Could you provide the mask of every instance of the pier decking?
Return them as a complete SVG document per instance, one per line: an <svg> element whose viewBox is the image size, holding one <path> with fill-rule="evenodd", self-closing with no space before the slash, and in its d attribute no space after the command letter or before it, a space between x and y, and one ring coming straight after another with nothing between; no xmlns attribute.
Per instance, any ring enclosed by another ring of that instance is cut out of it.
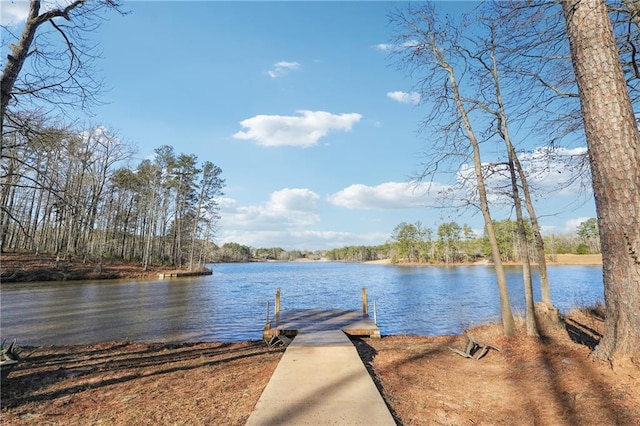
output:
<svg viewBox="0 0 640 426"><path fill-rule="evenodd" d="M396 424L387 406L348 336L380 337L380 331L374 320L369 318L366 297L366 292L363 287L363 310L332 309L280 310L280 290L276 293L275 316L269 321L269 304L267 304L267 322L263 331L263 338L268 342L276 336L293 337L247 422L245 426L306 425L369 425L392 426Z"/></svg>
<svg viewBox="0 0 640 426"><path fill-rule="evenodd" d="M366 288L362 287L362 310L328 309L292 309L281 311L280 306L281 293L280 288L276 289L274 318L270 318L269 305L267 301L267 320L263 330L263 339L268 342L275 336L283 335L290 338L295 337L304 329L307 333L334 330L340 330L349 336L360 337L372 337L377 338L381 337L379 328L376 323L376 312L374 300L374 316L373 321L369 316L368 302Z"/></svg>
<svg viewBox="0 0 640 426"><path fill-rule="evenodd" d="M201 269L203 270L191 271L171 271L160 273L158 273L158 278L161 279L177 278L186 277L201 276L208 275L212 275L212 270L208 269Z"/></svg>
<svg viewBox="0 0 640 426"><path fill-rule="evenodd" d="M341 330L346 334L350 336L373 337L380 338L380 329L368 315L365 315L363 311L357 310L333 310L309 309L307 310L284 310L275 315L273 319L265 325L263 332L263 340L270 341L274 336L283 335L290 337L294 337L303 330L306 332L316 332L332 330Z"/></svg>

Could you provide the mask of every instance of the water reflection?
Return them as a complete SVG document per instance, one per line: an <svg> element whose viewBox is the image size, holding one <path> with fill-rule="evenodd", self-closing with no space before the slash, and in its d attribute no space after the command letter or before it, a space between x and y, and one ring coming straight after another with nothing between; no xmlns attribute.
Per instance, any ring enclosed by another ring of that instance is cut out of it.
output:
<svg viewBox="0 0 640 426"><path fill-rule="evenodd" d="M23 283L1 284L1 322L3 338L18 338L22 344L75 344L128 339L135 341L232 341L260 338L266 314L266 300L272 301L277 287L282 289L282 309L328 308L343 309L359 309L361 305L361 287L367 287L371 311L376 300L378 321L383 334L414 334L431 335L459 333L463 328L499 319L499 302L493 269L485 266L461 267L402 267L340 263L256 263L215 265L213 275L176 280L136 281ZM555 303L562 311L603 300L602 268L589 266L555 266L549 268L552 296ZM507 268L508 287L515 312L524 312L524 295L520 268ZM539 293L539 276L533 274L536 299Z"/></svg>

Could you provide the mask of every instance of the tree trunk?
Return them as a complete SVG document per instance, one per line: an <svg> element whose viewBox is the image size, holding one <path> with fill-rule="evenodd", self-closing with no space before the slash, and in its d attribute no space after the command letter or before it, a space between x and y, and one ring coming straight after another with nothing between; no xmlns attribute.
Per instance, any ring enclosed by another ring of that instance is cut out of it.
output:
<svg viewBox="0 0 640 426"><path fill-rule="evenodd" d="M597 358L610 361L613 365L630 361L640 364L640 137L615 44L611 25L604 0L563 0L563 9L570 41L573 62L578 84L589 154L602 248L606 314L604 334L594 353Z"/></svg>
<svg viewBox="0 0 640 426"><path fill-rule="evenodd" d="M478 189L481 209L491 249L499 292L500 300L501 319L505 336L511 336L515 334L515 323L509 298L506 277L501 259L497 240L490 213L485 184L482 172L482 165L479 146L471 125L466 109L462 103L462 99L455 78L453 69L447 64L446 68L449 74L449 78L455 98L456 104L464 122L464 127L473 149L474 167Z"/></svg>
<svg viewBox="0 0 640 426"><path fill-rule="evenodd" d="M40 7L40 1L31 1L29 14L26 20L23 32L18 43L11 47L11 53L7 57L7 61L0 80L0 99L0 133L3 133L3 127L5 113L11 97L12 90L24 63L27 57L37 29L42 22L38 19Z"/></svg>
<svg viewBox="0 0 640 426"><path fill-rule="evenodd" d="M512 187L513 199L517 217L518 237L520 244L520 257L522 264L522 272L524 285L525 301L525 318L527 335L535 337L539 336L536 314L534 303L532 278L531 273L531 265L527 238L517 180L514 162L513 161L513 154L510 150L509 157L509 164Z"/></svg>
<svg viewBox="0 0 640 426"><path fill-rule="evenodd" d="M553 307L548 276L548 271L545 254L544 243L541 232L541 230L533 204L530 193L527 179L521 166L519 160L516 155L515 160L515 164L520 176L521 183L525 200L525 204L531 221L533 232L536 255L536 259L538 263L538 268L540 279L541 301L547 305L550 310Z"/></svg>
<svg viewBox="0 0 640 426"><path fill-rule="evenodd" d="M498 107L498 121L497 130L501 137L505 143L509 159L508 164L511 180L513 200L517 219L517 234L518 238L513 239L520 242L520 257L522 264L522 270L525 298L525 313L526 331L528 336L539 336L538 327L534 302L530 255L522 208L522 204L519 192L518 181L519 176L524 187L526 187L526 177L520 166L515 149L511 140L508 123L506 109L504 106L498 71L497 61L494 53L495 45L492 41L492 52L491 56L492 60L491 73L494 83L496 94L496 100ZM518 168L519 175L515 175Z"/></svg>

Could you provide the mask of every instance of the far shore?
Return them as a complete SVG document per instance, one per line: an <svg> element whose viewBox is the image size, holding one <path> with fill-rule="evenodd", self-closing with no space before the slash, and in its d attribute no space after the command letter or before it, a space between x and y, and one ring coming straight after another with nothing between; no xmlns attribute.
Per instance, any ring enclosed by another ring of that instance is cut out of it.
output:
<svg viewBox="0 0 640 426"><path fill-rule="evenodd" d="M568 265L602 266L602 258L601 254L580 255L574 254L558 254L553 256L547 256L546 261L548 265ZM466 262L453 263L448 265L440 263L436 264L432 264L415 262L402 262L396 263L393 265L402 266L462 266L485 265L491 265L492 263L485 259L481 261L475 262ZM392 264L391 259L382 259L378 260L362 262L368 264L374 264L387 265ZM517 266L522 264L519 262L503 262L503 265Z"/></svg>
<svg viewBox="0 0 640 426"><path fill-rule="evenodd" d="M596 254L578 255L576 254L558 254L547 256L546 261L548 265L568 265L602 266L602 254ZM476 262L458 262L449 264L439 263L407 262L401 261L402 262L393 263L390 258L360 262L364 264L381 265L408 266L473 266L475 265L482 266L494 264L486 258ZM291 260L294 262L327 262L331 260L325 258L315 259L303 258ZM521 262L503 262L503 265L514 266L521 265Z"/></svg>

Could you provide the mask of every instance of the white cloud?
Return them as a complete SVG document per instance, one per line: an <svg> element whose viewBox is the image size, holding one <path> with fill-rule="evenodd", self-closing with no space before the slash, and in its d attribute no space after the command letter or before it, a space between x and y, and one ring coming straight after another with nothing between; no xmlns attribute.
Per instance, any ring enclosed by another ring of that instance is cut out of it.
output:
<svg viewBox="0 0 640 426"><path fill-rule="evenodd" d="M577 232L578 226L582 223L595 216L589 217L579 217L573 218L566 220L564 224L558 225L541 225L541 231L543 235L562 235L573 234Z"/></svg>
<svg viewBox="0 0 640 426"><path fill-rule="evenodd" d="M374 46L375 49L382 51L388 51L392 50L394 46L393 44L382 43Z"/></svg>
<svg viewBox="0 0 640 426"><path fill-rule="evenodd" d="M580 217L576 218L573 218L565 222L563 231L566 233L572 233L576 232L579 226L584 222L585 222L591 218L588 217Z"/></svg>
<svg viewBox="0 0 640 426"><path fill-rule="evenodd" d="M300 63L296 62L281 61L274 64L272 69L267 72L271 78L276 78L281 77L287 74L291 70L296 70L300 68Z"/></svg>
<svg viewBox="0 0 640 426"><path fill-rule="evenodd" d="M315 145L319 139L327 135L329 131L336 130L349 131L355 123L359 122L363 115L356 113L347 113L338 115L322 111L311 111L303 110L298 112L301 116L258 115L241 121L240 125L247 130L238 132L233 135L234 139L253 140L264 146L292 146L307 147Z"/></svg>
<svg viewBox="0 0 640 426"><path fill-rule="evenodd" d="M301 188L286 188L272 193L268 201L260 205L248 206L238 206L234 199L220 199L219 203L221 215L221 228L227 227L246 231L270 231L282 229L295 229L296 227L313 225L319 221L317 210L318 195L309 189Z"/></svg>
<svg viewBox="0 0 640 426"><path fill-rule="evenodd" d="M398 44L381 43L374 46L373 45L374 49L384 52L397 51L406 48L411 48L416 46L420 43L416 40L409 40L398 45Z"/></svg>
<svg viewBox="0 0 640 426"><path fill-rule="evenodd" d="M557 148L539 147L530 153L521 154L519 158L527 175L529 183L539 194L573 195L591 190L591 174L590 174L586 147L568 148Z"/></svg>
<svg viewBox="0 0 640 426"><path fill-rule="evenodd" d="M297 249L306 249L310 250L338 248L347 245L377 245L389 238L388 233L373 232L360 234L349 232L312 230L308 228L319 224L318 206L319 196L308 188L286 188L272 193L267 201L259 205L247 206L239 206L235 199L225 198L218 199L221 217L217 243L221 245L228 242L234 242L253 247L280 247L286 250Z"/></svg>
<svg viewBox="0 0 640 426"><path fill-rule="evenodd" d="M355 184L348 187L329 196L328 199L332 204L350 209L393 209L422 208L426 206L433 206L437 204L438 195L443 191L447 191L448 187L434 183L430 184L418 184L394 182L389 182L374 186L369 186L361 184Z"/></svg>
<svg viewBox="0 0 640 426"><path fill-rule="evenodd" d="M400 103L404 103L416 105L420 102L421 97L419 93L415 92L409 92L396 91L392 92L388 92L386 96L395 101Z"/></svg>
<svg viewBox="0 0 640 426"><path fill-rule="evenodd" d="M529 153L519 154L519 160L525 171L530 189L533 195L539 197L546 197L552 195L574 195L583 194L591 190L591 177L589 169L586 147L570 148L557 148L539 147ZM491 166L486 162L484 165L485 171L491 169L492 173L485 178L485 182L490 202L505 205L511 205L511 181L507 166L503 163ZM466 190L468 198L477 199L475 171L473 165L463 164L457 172L457 182Z"/></svg>
<svg viewBox="0 0 640 426"><path fill-rule="evenodd" d="M304 188L295 188L291 189L287 188L272 193L269 201L267 205L269 210L276 212L315 212L317 209L317 203L319 196L311 190Z"/></svg>

